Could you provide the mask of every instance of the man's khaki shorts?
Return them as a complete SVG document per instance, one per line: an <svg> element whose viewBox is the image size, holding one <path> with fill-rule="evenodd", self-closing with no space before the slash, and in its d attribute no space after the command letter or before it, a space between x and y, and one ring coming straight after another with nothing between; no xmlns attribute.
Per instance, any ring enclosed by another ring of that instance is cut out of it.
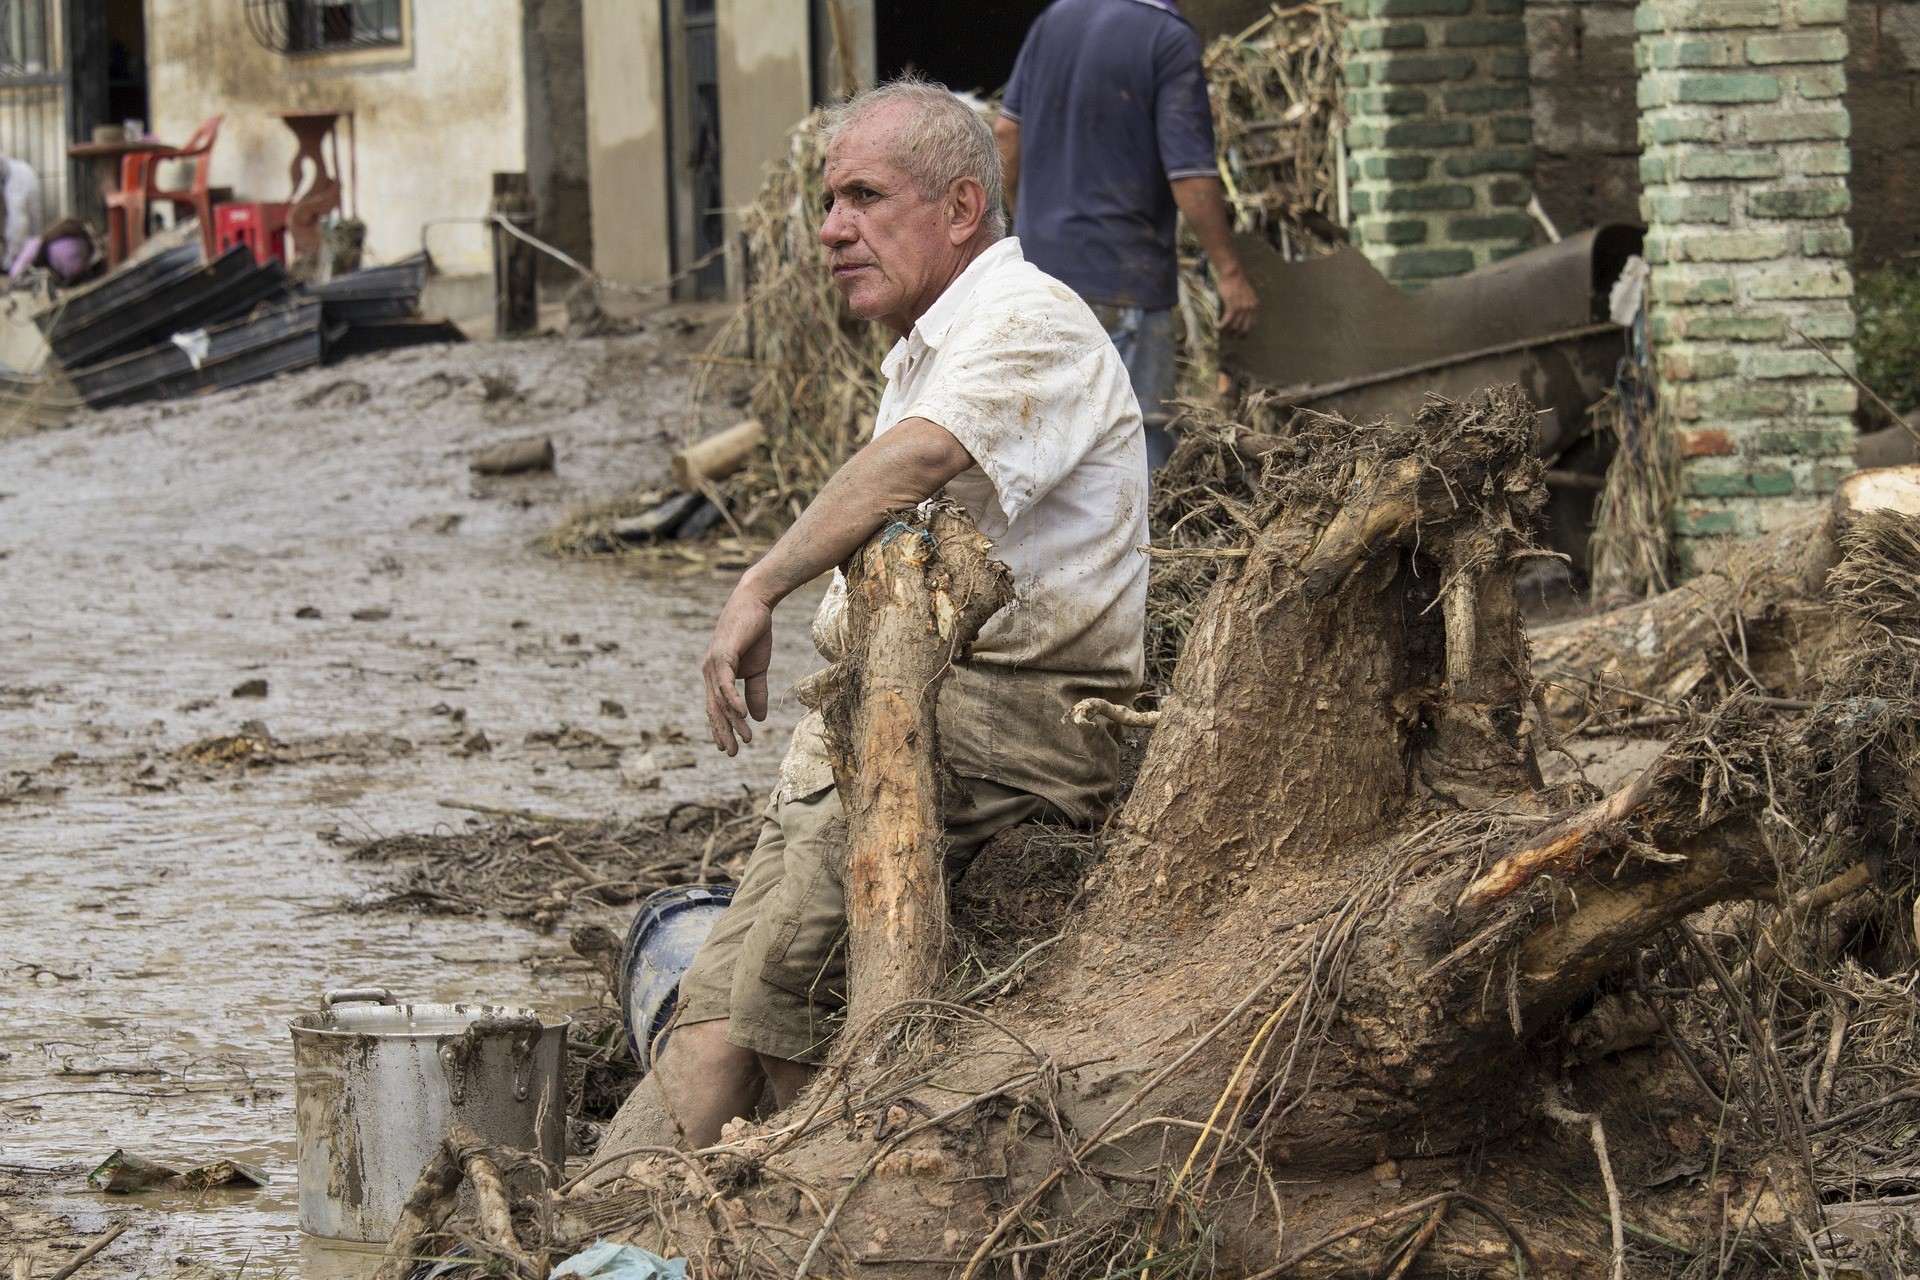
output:
<svg viewBox="0 0 1920 1280"><path fill-rule="evenodd" d="M848 828L836 790L829 788L808 797L767 806L760 836L729 907L681 980L677 1025L729 1019L728 1041L768 1056L807 1063L821 1062L846 1002L844 875ZM1054 806L1037 796L985 780L967 779L972 798L947 815L950 874L965 867L984 844L1003 829L1032 818L1061 818Z"/></svg>

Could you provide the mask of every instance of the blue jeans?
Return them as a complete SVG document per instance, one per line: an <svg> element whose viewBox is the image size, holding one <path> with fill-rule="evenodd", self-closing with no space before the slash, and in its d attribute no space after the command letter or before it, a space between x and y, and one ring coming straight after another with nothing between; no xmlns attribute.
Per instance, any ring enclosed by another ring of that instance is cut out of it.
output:
<svg viewBox="0 0 1920 1280"><path fill-rule="evenodd" d="M1149 469L1158 469L1173 452L1174 436L1166 427L1173 415L1168 404L1174 393L1176 381L1174 309L1151 310L1094 303L1092 309L1113 342L1127 371L1144 420Z"/></svg>

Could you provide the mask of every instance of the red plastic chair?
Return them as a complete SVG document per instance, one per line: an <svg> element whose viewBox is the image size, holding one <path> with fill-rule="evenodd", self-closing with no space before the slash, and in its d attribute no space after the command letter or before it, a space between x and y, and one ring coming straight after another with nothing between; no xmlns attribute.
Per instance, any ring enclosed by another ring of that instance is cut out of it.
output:
<svg viewBox="0 0 1920 1280"><path fill-rule="evenodd" d="M108 196L109 258L115 263L136 252L147 237L148 216L154 202L165 201L172 205L176 219L188 212L198 219L204 252L210 261L216 254L215 227L210 193L211 155L224 115L202 122L184 147L169 150L130 154L123 158L121 190ZM184 189L159 188L156 183L160 163L173 160L193 160L193 181Z"/></svg>

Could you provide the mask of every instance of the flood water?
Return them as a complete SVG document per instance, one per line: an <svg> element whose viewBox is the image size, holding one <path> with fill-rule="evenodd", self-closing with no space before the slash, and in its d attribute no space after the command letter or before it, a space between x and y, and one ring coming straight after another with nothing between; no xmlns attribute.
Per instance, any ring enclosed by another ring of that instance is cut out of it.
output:
<svg viewBox="0 0 1920 1280"><path fill-rule="evenodd" d="M0 1166L85 1234L134 1211L137 1223L86 1274L366 1276L374 1260L303 1238L296 1229L289 1021L334 986L385 986L401 998L522 1004L564 1010L592 1000L590 984L563 937L489 919L342 910L376 890L380 870L351 863L323 830L361 836L459 826L472 816L447 801L593 818L770 782L795 709L783 699L764 739L735 761L702 747L655 792L623 790L617 769L578 769L527 735L577 725L625 748L667 725L702 733L697 662L727 583L719 572L657 580L611 564L548 560L528 544L574 504L620 493L665 473L665 432L681 426L699 333L568 343L485 344L390 354L190 403L88 414L68 429L0 442ZM116 1148L180 1167L225 1155L266 1168L264 1191L105 1197L85 1190L84 1173ZM309 760L263 767L199 765L176 753L254 719ZM476 481L464 463L478 449L530 433L554 436L558 474ZM775 689L808 670L804 599L782 609ZM265 697L233 696L250 680L266 680ZM72 1254L42 1254L41 1275Z"/></svg>

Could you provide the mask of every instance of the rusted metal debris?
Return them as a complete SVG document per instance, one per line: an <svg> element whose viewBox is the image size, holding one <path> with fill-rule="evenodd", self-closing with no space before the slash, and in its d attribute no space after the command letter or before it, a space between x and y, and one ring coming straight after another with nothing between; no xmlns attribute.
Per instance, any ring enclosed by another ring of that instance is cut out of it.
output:
<svg viewBox="0 0 1920 1280"><path fill-rule="evenodd" d="M1585 431L1586 412L1613 384L1618 360L1625 352L1626 330L1608 318L1608 291L1643 239L1638 227L1610 226L1590 230L1416 292L1404 292L1386 279L1359 251L1345 247L1323 257L1289 262L1258 236L1239 238L1242 261L1264 302L1260 324L1244 339L1223 338L1224 366L1276 390L1281 402L1362 421L1385 416L1409 421L1428 392L1459 400L1488 385L1518 383L1541 414L1535 452L1551 461Z"/></svg>

